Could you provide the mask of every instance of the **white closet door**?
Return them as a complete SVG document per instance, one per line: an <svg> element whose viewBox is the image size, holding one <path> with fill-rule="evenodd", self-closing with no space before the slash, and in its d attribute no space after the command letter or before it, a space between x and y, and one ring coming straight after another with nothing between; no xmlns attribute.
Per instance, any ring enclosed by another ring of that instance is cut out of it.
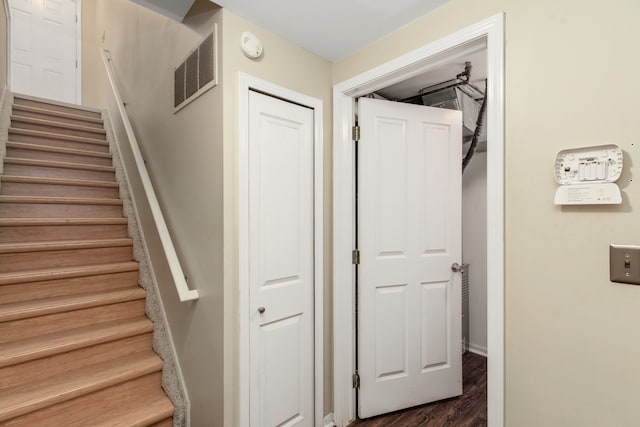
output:
<svg viewBox="0 0 640 427"><path fill-rule="evenodd" d="M10 22L11 32L10 36L11 46L11 88L13 92L65 102L78 103L77 36L77 25L76 21L77 5L76 0L9 0L11 18Z"/></svg>
<svg viewBox="0 0 640 427"><path fill-rule="evenodd" d="M299 426L314 426L314 315L313 306L314 276L314 251L313 110L251 91L249 101L249 248L250 312L246 314L250 319L250 423L251 427Z"/></svg>
<svg viewBox="0 0 640 427"><path fill-rule="evenodd" d="M359 121L361 136L358 148L358 244L361 254L358 279L359 304L358 313L358 367L361 380L359 395L359 416L364 418L462 394L461 349L461 276L450 269L453 263L461 263L461 112L436 108L361 98L359 102Z"/></svg>

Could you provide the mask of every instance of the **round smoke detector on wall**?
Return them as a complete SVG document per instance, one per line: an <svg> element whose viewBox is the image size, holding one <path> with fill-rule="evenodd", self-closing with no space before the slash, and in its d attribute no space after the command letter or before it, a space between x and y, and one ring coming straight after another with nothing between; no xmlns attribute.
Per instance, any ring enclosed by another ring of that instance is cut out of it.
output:
<svg viewBox="0 0 640 427"><path fill-rule="evenodd" d="M243 53L249 58L256 59L263 55L263 47L262 43L258 37L250 32L246 31L241 34L241 45Z"/></svg>

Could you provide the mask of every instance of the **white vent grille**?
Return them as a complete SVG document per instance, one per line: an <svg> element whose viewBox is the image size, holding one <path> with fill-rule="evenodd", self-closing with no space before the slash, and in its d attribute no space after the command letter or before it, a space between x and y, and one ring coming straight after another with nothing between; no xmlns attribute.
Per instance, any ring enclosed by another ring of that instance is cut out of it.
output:
<svg viewBox="0 0 640 427"><path fill-rule="evenodd" d="M217 44L216 40L217 26L214 26L213 32L206 36L197 47L190 51L185 60L174 69L174 112L178 111L202 94L217 84Z"/></svg>

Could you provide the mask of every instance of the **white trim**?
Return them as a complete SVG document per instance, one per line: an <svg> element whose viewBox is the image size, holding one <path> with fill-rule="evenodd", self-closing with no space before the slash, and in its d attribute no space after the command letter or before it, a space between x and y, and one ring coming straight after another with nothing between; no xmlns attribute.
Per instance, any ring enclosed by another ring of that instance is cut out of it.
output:
<svg viewBox="0 0 640 427"><path fill-rule="evenodd" d="M333 413L328 413L324 418L324 427L334 427L335 425L333 419Z"/></svg>
<svg viewBox="0 0 640 427"><path fill-rule="evenodd" d="M350 134L354 115L353 98L363 95L424 72L433 67L437 55L471 41L486 37L488 62L487 125L489 143L487 153L488 171L487 184L487 241L488 379L488 418L491 427L503 427L504 421L504 196L504 14L501 13L415 50L334 86L334 188L334 249L333 253L334 277L333 284L334 302L334 422L339 427L348 425L355 417L355 395L352 388L351 379L355 367L353 306L354 302L354 269L351 263L351 252L354 246L354 192L353 187L354 165L353 145Z"/></svg>
<svg viewBox="0 0 640 427"><path fill-rule="evenodd" d="M469 344L468 351L475 354L485 357L489 356L488 355L487 352L487 348L484 346L478 346L473 344Z"/></svg>
<svg viewBox="0 0 640 427"><path fill-rule="evenodd" d="M10 0L3 0L4 8L7 20L6 31L6 41L7 43L6 48L7 52L6 59L7 60L6 67L7 67L6 72L7 80L6 85L10 88L12 87L11 56L12 47L11 26L11 8L9 4Z"/></svg>
<svg viewBox="0 0 640 427"><path fill-rule="evenodd" d="M82 105L82 36L82 0L76 0L76 14L77 18L76 27L76 59L77 63L76 72L76 100L78 105Z"/></svg>
<svg viewBox="0 0 640 427"><path fill-rule="evenodd" d="M248 163L249 91L252 89L311 108L314 112L314 286L314 357L315 373L314 398L315 426L324 426L323 411L323 335L323 174L323 105L322 101L243 73L239 73L239 146L238 150L239 200L239 284L240 365L239 374L240 403L239 426L248 427L250 407L249 396L249 325L248 316L241 315L249 310L249 266L248 193Z"/></svg>

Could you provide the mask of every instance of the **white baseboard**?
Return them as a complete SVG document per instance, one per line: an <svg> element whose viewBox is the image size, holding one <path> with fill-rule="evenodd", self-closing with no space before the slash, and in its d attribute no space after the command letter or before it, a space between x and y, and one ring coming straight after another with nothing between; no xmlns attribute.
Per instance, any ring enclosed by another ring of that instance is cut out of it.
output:
<svg viewBox="0 0 640 427"><path fill-rule="evenodd" d="M333 413L328 413L324 418L324 427L333 427L335 426L334 421L334 417Z"/></svg>
<svg viewBox="0 0 640 427"><path fill-rule="evenodd" d="M473 353L484 357L487 357L487 347L485 346L481 346L470 343L469 346L468 350Z"/></svg>

